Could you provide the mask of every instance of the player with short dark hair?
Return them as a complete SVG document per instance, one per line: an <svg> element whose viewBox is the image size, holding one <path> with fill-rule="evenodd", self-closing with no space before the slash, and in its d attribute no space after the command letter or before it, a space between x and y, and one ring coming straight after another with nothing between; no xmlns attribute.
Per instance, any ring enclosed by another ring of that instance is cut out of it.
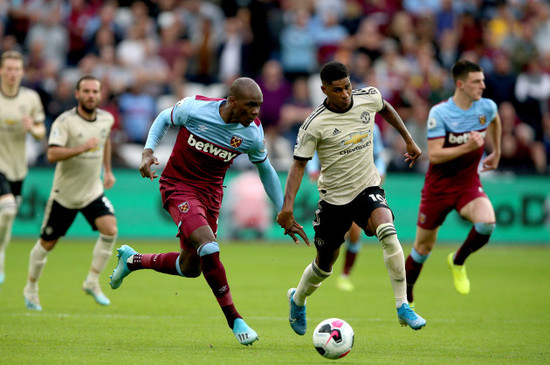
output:
<svg viewBox="0 0 550 365"><path fill-rule="evenodd" d="M179 101L176 105L161 112L151 127L142 156L140 171L142 177L154 180L157 176L150 166L159 163L153 152L170 126L179 127L179 132L170 157L160 179L160 189L164 207L170 214L178 228L178 236L180 240L180 252L141 254L125 244L118 251L119 262L111 277L111 288L117 289L131 272L142 269L152 269L158 272L190 278L198 277L202 273L213 292L226 318L228 324L239 342L244 345L248 345L259 339L257 333L246 324L234 305L223 265L219 256L220 248L216 238L219 212L222 202L224 177L234 158L245 153L258 170L261 180L268 195L278 210L282 205L282 191L278 177L267 157L263 130L258 116L263 100L262 92L256 82L248 78L238 78L230 87L227 99L217 99L201 96L187 97ZM296 225L292 232L305 236L302 228Z"/></svg>
<svg viewBox="0 0 550 365"><path fill-rule="evenodd" d="M5 280L5 271L4 266L6 249L11 239L13 223L22 200L22 189L24 180L28 172L26 153L26 136L28 132L36 140L40 140L45 136L46 130L44 124L45 115L38 92L20 85L24 75L24 64L22 55L15 51L7 51L2 54L0 61L0 161L0 286Z"/></svg>
<svg viewBox="0 0 550 365"><path fill-rule="evenodd" d="M85 75L78 81L75 93L77 106L61 114L53 123L48 143L47 157L49 162L56 164L52 188L46 207L40 237L30 252L28 278L24 291L25 306L31 310L42 310L38 294L38 282L50 251L54 248L60 238L65 235L79 212L83 214L93 230L99 230L99 235L93 250L91 266L82 287L84 291L92 296L98 304L109 305L110 301L103 293L99 285L99 277L111 257L117 234L117 223L111 203L104 195L104 189L110 189L116 181L111 168L111 154L110 131L115 119L110 113L97 107L100 101L101 83L95 76ZM103 183L100 177L103 165Z"/></svg>
<svg viewBox="0 0 550 365"><path fill-rule="evenodd" d="M493 170L498 167L501 151L501 124L494 101L481 97L485 87L483 71L480 66L467 60L461 59L454 64L451 71L456 88L452 97L430 109L427 124L428 152L430 163L426 176L420 203L415 242L406 262L407 278L407 296L410 303L414 300L413 289L423 266L436 242L439 229L446 217L452 210L456 210L461 216L473 224L469 234L458 251L448 254L447 261L452 273L456 290L461 294L469 294L470 284L464 264L467 257L487 244L496 222L494 210L491 203L483 189L478 172L478 167L481 161L481 172ZM484 138L488 135L492 143L492 152L482 160L485 148Z"/></svg>
<svg viewBox="0 0 550 365"><path fill-rule="evenodd" d="M317 151L321 165L318 187L320 199L313 224L315 232L314 242L317 254L313 262L307 266L296 289L292 287L287 294L290 310L289 321L292 328L299 335L305 334L307 326L306 315L306 300L332 273L332 267L337 258L346 233L354 222L370 236L376 235L382 246L386 265L394 294L399 323L417 330L425 326L426 321L412 310L407 303L404 256L393 222L393 214L385 198L385 192L380 186L380 176L373 161L373 133L376 113L380 115L400 133L406 144L405 160L412 167L422 152L413 140L400 117L390 104L383 99L377 88L367 87L352 91L349 74L346 66L339 62L330 62L322 67L320 75L322 83L321 89L326 96L324 103L315 109L300 127L294 152L294 159L287 178L283 207L277 218L278 224L298 243L296 235L290 230L296 225L293 214L294 203L307 163Z"/></svg>

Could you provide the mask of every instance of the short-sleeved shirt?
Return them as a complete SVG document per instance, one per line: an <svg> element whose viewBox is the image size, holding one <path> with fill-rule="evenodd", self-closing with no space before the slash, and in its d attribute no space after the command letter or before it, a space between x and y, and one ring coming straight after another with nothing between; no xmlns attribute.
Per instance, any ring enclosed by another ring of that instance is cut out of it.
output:
<svg viewBox="0 0 550 365"><path fill-rule="evenodd" d="M497 106L492 100L484 98L474 102L468 110L460 109L451 98L434 106L430 111L427 124L427 139L444 138L444 148L453 147L466 143L472 131L478 131L485 137L489 125L497 116ZM431 194L443 194L460 192L466 186L481 185L478 172L478 166L484 151L484 146L445 163L437 164L430 164L425 179L424 192Z"/></svg>
<svg viewBox="0 0 550 365"><path fill-rule="evenodd" d="M373 139L375 124L375 116L384 106L384 102L379 90L373 87L368 87L352 91L352 103L349 109L343 112L332 110L327 106L326 101L314 110L302 125L299 130L294 153L294 158L303 160L312 158L317 150L321 166L320 175L318 181L318 188L321 199L331 204L342 205L349 203L360 193L368 187L380 185L380 176L373 162Z"/></svg>
<svg viewBox="0 0 550 365"><path fill-rule="evenodd" d="M263 129L258 118L247 127L239 123L227 123L221 118L219 110L221 104L227 101L223 99L217 99L200 96L182 98L171 110L171 121L174 126L180 127L171 155L161 177L174 180L179 183L202 192L212 200L220 204L223 196L223 181L227 170L235 158L241 154L246 153L252 163L263 162L267 157Z"/></svg>
<svg viewBox="0 0 550 365"><path fill-rule="evenodd" d="M18 92L14 97L9 97L0 92L0 170L6 177L10 181L19 181L24 179L28 172L28 168L26 158L26 133L24 129L22 120L24 115L30 116L36 124L44 122L45 116L43 107L38 93L31 89L21 86Z"/></svg>
<svg viewBox="0 0 550 365"><path fill-rule="evenodd" d="M82 153L65 160L57 162L54 177L51 195L57 202L66 208L75 209L80 209L86 206L103 194L103 184L101 178L101 172L104 155L104 146L110 135L111 128L114 122L113 116L107 111L100 109L96 109L96 118L92 121L85 119L79 115L76 107L61 114L53 123L49 139L49 146L58 146L70 148L82 145L91 137L95 137L99 140L97 148Z"/></svg>

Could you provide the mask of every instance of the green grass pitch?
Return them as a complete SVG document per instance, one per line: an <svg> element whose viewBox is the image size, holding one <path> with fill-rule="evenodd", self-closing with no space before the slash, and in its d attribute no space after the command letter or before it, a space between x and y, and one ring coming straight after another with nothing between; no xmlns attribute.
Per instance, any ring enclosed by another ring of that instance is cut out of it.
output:
<svg viewBox="0 0 550 365"><path fill-rule="evenodd" d="M381 248L371 240L364 246L351 275L357 289L349 294L335 289L335 278L341 267L341 260L337 262L334 273L308 301L308 333L297 337L288 325L287 289L296 285L306 265L314 258L314 247L294 246L290 239L283 243L221 242L221 254L237 308L250 325L259 333L260 340L250 347L240 345L227 326L219 307L203 278L185 279L145 270L131 274L115 292L109 288L108 277L116 262L114 255L102 277L102 288L112 302L109 307L101 307L80 289L89 267L93 242L72 241L66 237L50 254L40 282L42 313L25 310L22 295L32 240L15 240L7 249L6 282L0 289L0 364L319 364L329 362L317 354L312 345L311 332L318 322L328 317L339 317L349 322L355 330L355 344L350 354L337 362L341 364L550 364L550 248L540 246L527 247L490 245L472 256L467 263L473 291L466 297L455 292L445 258L457 245L438 245L425 266L416 289L416 311L429 321L420 332L400 327L397 320L391 287L383 262ZM141 252L167 252L177 249L178 242L123 242L128 243ZM411 247L404 244L404 250L407 255Z"/></svg>

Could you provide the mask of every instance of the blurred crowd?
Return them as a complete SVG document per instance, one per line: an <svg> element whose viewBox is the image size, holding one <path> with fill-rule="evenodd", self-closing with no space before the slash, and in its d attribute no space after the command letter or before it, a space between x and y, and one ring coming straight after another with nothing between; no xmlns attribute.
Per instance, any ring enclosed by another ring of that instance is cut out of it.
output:
<svg viewBox="0 0 550 365"><path fill-rule="evenodd" d="M318 72L323 63L335 59L348 64L354 88L375 85L401 115L420 147L426 151L426 123L429 108L451 96L454 89L449 67L461 57L480 64L485 72L486 89L484 95L497 103L503 124L502 156L500 170L518 173L549 174L550 155L550 2L530 0L487 1L479 0L212 0L151 0L147 1L77 0L13 0L0 2L0 46L3 50L19 50L26 58L25 86L39 91L46 111L48 128L59 114L75 105L74 87L81 74L93 74L103 81L103 98L101 106L115 115L116 123L112 136L115 165L135 167L139 161L148 130L157 113L183 97L196 94L224 98L229 83L237 77L246 76L256 79L265 94L261 117L269 147L270 158L277 169L286 170L290 164L297 129L314 107L323 101ZM389 171L407 171L403 161L404 145L391 128L378 120L383 134ZM30 154L34 164L44 164L45 141ZM424 172L427 166L426 153L414 171Z"/></svg>

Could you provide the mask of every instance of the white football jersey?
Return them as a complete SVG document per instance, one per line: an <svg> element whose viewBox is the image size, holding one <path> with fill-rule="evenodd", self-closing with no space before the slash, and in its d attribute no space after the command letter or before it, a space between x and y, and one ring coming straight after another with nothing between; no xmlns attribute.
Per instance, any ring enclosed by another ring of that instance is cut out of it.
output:
<svg viewBox="0 0 550 365"><path fill-rule="evenodd" d="M10 181L19 181L24 179L28 172L28 168L26 158L26 133L23 126L23 116L26 115L30 116L36 124L44 122L45 116L43 107L39 96L37 92L31 89L24 87L20 87L16 96L12 97L8 97L0 92L0 170L6 177Z"/></svg>
<svg viewBox="0 0 550 365"><path fill-rule="evenodd" d="M111 128L114 123L114 117L106 110L97 109L96 119L92 121L87 120L78 115L76 107L61 114L53 123L49 139L49 144L64 147L76 147L82 145L91 137L95 137L99 139L98 147L65 160L57 162L54 177L51 195L58 203L67 208L74 209L79 209L86 206L103 194L103 187L101 176L105 144L110 135Z"/></svg>
<svg viewBox="0 0 550 365"><path fill-rule="evenodd" d="M362 191L369 186L376 186L380 184L380 177L373 160L373 139L375 116L384 106L383 99L378 89L374 87L366 87L352 92L352 104L349 110L342 112L330 110L325 103L316 108L301 126L299 131L294 152L295 159L311 159L317 150L321 165L320 175L318 181L318 188L321 199L331 204L342 205L349 203Z"/></svg>

